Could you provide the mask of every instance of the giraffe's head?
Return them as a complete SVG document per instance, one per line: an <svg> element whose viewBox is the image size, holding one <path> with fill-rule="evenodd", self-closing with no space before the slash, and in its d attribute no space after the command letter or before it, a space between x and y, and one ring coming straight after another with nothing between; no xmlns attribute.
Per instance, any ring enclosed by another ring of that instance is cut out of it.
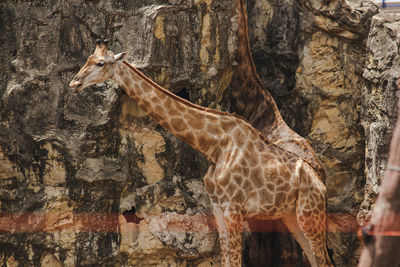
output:
<svg viewBox="0 0 400 267"><path fill-rule="evenodd" d="M76 92L80 92L87 87L104 81L108 79L113 77L116 63L122 62L127 52L125 52L115 55L112 51L108 51L106 47L107 40L103 41L98 40L96 43L96 48L93 54L89 56L89 57L86 63L70 83L70 87L75 89Z"/></svg>

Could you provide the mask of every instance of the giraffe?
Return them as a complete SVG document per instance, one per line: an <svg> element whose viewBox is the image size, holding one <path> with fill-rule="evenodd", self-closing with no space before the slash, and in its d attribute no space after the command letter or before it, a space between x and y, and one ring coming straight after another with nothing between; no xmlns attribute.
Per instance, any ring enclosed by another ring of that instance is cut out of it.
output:
<svg viewBox="0 0 400 267"><path fill-rule="evenodd" d="M322 181L325 179L325 172L319 159L308 140L305 139L293 131L284 121L278 109L274 100L268 91L264 89L262 82L257 73L251 54L248 33L247 13L244 4L244 0L237 0L238 18L238 27L237 36L238 40L237 51L237 66L230 85L235 111L246 119L266 137L273 143L282 148L288 150L297 155L312 166Z"/></svg>
<svg viewBox="0 0 400 267"><path fill-rule="evenodd" d="M326 249L326 215L325 211L326 201L326 189L311 166L299 157L273 144L248 122L237 115L198 106L176 96L158 85L124 60L126 53L115 54L107 49L105 43L97 42L95 51L71 82L69 86L79 92L91 85L110 79L118 83L127 95L131 98L158 123L167 130L203 154L211 164L203 179L206 190L209 196L220 242L221 258L221 267L242 266L241 250L243 223L246 218L256 218L266 220L282 218L305 252L312 266L330 266L330 262Z"/></svg>
<svg viewBox="0 0 400 267"><path fill-rule="evenodd" d="M230 85L232 101L234 111L246 119L266 137L274 144L286 150L290 151L308 163L316 172L321 181L325 182L325 172L319 159L308 140L300 136L287 126L282 117L278 109L274 100L270 94L264 87L262 82L257 73L251 53L248 31L247 13L244 0L237 0L238 20L238 24L237 37L238 41L237 46L237 65ZM273 235L269 238L278 238L280 242L289 237L284 235ZM277 226L282 225L282 221L278 220L271 223ZM254 236L249 238L255 238Z"/></svg>

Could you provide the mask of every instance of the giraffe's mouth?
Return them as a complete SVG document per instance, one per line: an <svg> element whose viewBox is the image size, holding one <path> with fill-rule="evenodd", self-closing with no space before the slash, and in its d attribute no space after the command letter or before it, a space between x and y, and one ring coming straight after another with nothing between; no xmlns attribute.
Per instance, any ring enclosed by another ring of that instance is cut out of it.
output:
<svg viewBox="0 0 400 267"><path fill-rule="evenodd" d="M78 81L74 80L72 81L71 81L70 85L69 83L70 88L74 89L75 92L79 92L80 91L82 87L82 83Z"/></svg>
<svg viewBox="0 0 400 267"><path fill-rule="evenodd" d="M79 88L82 88L82 84L78 84L75 88L74 86L74 90L75 92L79 92L82 90Z"/></svg>

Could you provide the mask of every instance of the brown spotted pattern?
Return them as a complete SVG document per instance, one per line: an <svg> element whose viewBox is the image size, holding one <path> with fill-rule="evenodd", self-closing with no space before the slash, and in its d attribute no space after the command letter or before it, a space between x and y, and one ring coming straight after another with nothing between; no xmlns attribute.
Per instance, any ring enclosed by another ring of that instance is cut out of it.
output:
<svg viewBox="0 0 400 267"><path fill-rule="evenodd" d="M241 257L243 221L247 218L255 218L267 220L282 218L301 244L313 266L322 266L329 265L325 244L326 217L325 212L325 187L309 164L293 154L269 142L261 133L241 117L223 112L202 108L178 97L154 83L127 62L122 61L111 52L104 49L97 51L88 62L71 84L80 84L84 89L87 85L78 78L90 76L92 80L101 81L111 78L144 110L163 127L205 155L210 162L210 166L204 178L205 186L210 198L219 235L222 255L221 266L241 266ZM100 60L106 59L106 65L93 67Z"/></svg>
<svg viewBox="0 0 400 267"><path fill-rule="evenodd" d="M272 97L268 91L264 89L263 85L256 71L254 63L251 55L248 35L247 14L242 0L238 0L238 27L237 66L230 85L235 111L246 119L267 138L276 145L295 154L311 165L317 173L320 179L324 181L325 172L319 159L308 141L300 136L287 126L282 117Z"/></svg>

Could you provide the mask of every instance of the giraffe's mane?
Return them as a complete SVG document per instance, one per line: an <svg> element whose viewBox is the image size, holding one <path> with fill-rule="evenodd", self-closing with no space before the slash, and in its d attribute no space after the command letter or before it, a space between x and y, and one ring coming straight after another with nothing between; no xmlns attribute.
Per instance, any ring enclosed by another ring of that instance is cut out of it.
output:
<svg viewBox="0 0 400 267"><path fill-rule="evenodd" d="M247 122L244 118L236 114L208 108L203 107L199 105L193 103L174 94L157 84L136 68L126 61L123 61L124 64L131 69L134 73L138 75L142 78L153 87L170 97L177 101L178 101L190 107L203 111L219 115L233 116Z"/></svg>
<svg viewBox="0 0 400 267"><path fill-rule="evenodd" d="M234 117L242 121L250 126L259 136L261 140L265 143L269 145L275 146L276 148L281 149L280 147L274 144L249 122L244 118L234 113L230 113L213 109L203 107L192 103L174 94L157 84L136 68L126 61L122 62L132 71L136 74L143 79L153 87L163 93L177 101L178 101L192 108L217 115L221 115ZM288 151L290 154L293 154Z"/></svg>

